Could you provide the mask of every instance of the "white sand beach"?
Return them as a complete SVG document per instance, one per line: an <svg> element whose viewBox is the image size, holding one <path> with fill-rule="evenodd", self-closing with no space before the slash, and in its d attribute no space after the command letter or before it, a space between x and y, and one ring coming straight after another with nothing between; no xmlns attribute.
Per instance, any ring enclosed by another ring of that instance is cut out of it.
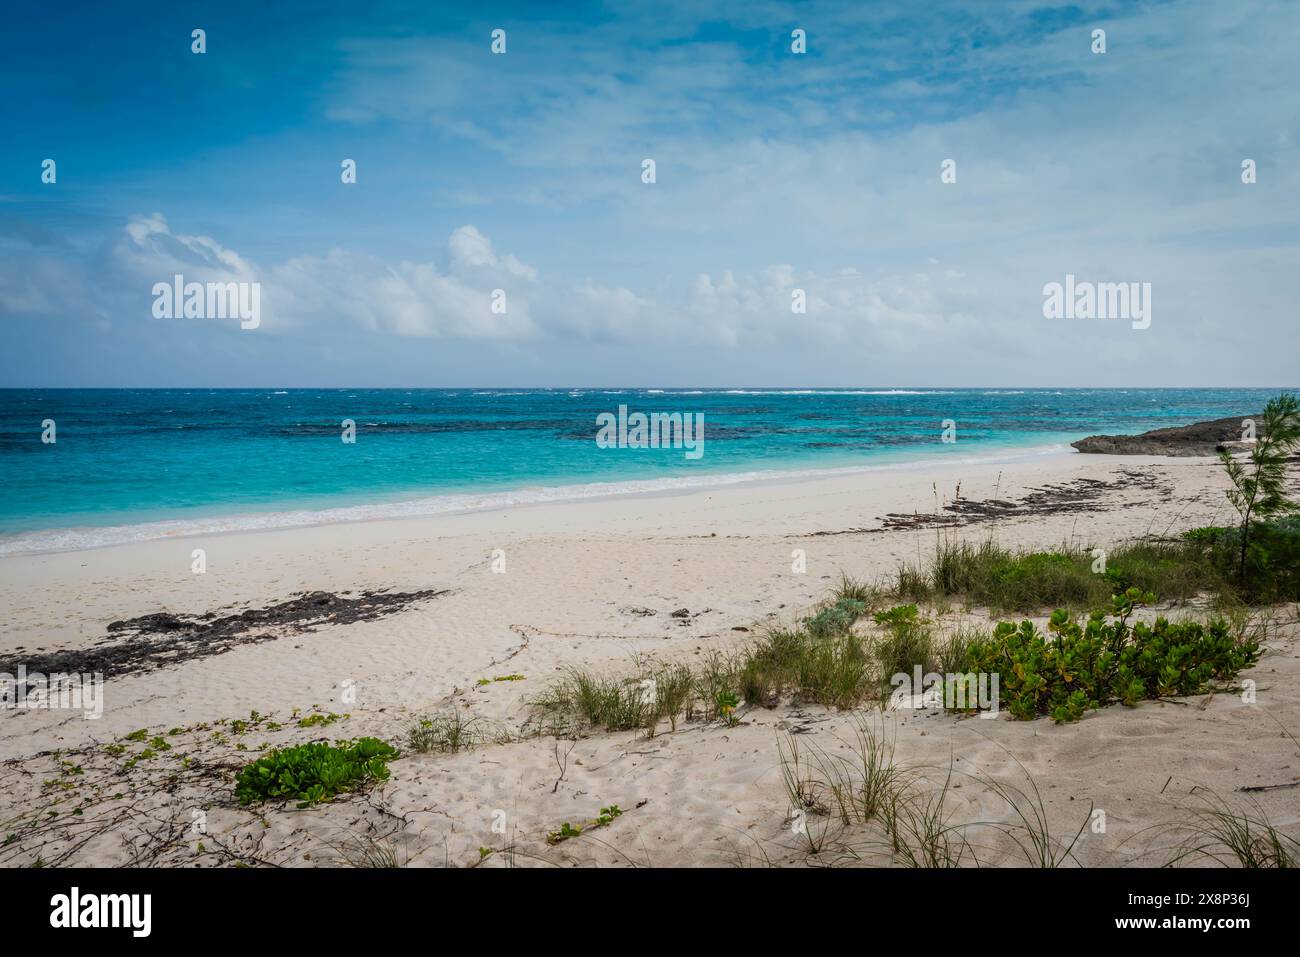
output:
<svg viewBox="0 0 1300 957"><path fill-rule="evenodd" d="M927 466L803 481L529 506L489 512L172 539L81 551L0 557L0 656L86 649L103 642L113 621L162 612L193 616L265 607L306 592L443 591L385 617L286 635L107 680L100 719L54 709L0 713L0 822L8 842L0 863L227 865L234 861L306 866L338 862L339 848L366 836L393 848L403 864L438 866L482 863L640 865L894 863L888 850L862 836L831 834L818 855L791 824L778 747L783 731L832 754L852 739L856 715L817 707L741 707L737 726L694 720L656 733L596 731L569 742L529 731L527 700L570 667L620 674L640 655L685 662L744 644L762 624L804 615L844 574L871 581L932 551L938 535L994 539L1011 547L1096 546L1228 520L1222 471L1214 460L1060 454L1002 464ZM959 717L935 710L876 712L901 765L955 770L949 805L955 821L1006 821L1011 813L980 775L1039 790L1054 834L1072 837L1094 807L1105 811L1105 832L1086 831L1075 850L1084 864L1160 863L1158 825L1177 818L1198 785L1228 797L1242 786L1283 785L1300 777L1300 724L1300 657L1293 608L1281 608L1264 657L1247 676L1259 685L1256 704L1230 694L1104 708L1073 724ZM371 734L399 745L417 717L455 708L511 740L453 754L406 754L390 763L391 778L370 791L308 808L237 805L230 771L263 747ZM1050 486L1084 489L1066 508L972 521L957 528L881 529L883 515L933 514L953 498L1016 501ZM169 751L126 771L111 745L139 729L167 737ZM1297 790L1281 788L1252 795L1275 824L1294 834L1300 818ZM624 812L607 826L551 847L545 837L564 822L587 822L612 803ZM31 837L23 821L48 806L69 823ZM1014 852L990 830L981 863L1015 863ZM315 708L348 717L306 729L292 719ZM216 721L247 718L261 715L242 736ZM206 573L190 570L195 547L206 550ZM795 550L806 553L806 573L792 571Z"/></svg>

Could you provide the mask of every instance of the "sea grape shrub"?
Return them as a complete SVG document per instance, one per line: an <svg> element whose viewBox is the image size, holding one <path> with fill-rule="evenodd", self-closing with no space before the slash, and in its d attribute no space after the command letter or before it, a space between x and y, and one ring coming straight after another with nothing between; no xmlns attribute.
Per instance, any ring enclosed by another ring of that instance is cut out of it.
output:
<svg viewBox="0 0 1300 957"><path fill-rule="evenodd" d="M1055 610L1048 624L1048 636L1039 632L1031 621L998 623L990 639L977 639L969 645L967 663L971 671L1000 675L1000 696L1014 719L1029 720L1048 714L1058 723L1080 720L1086 710L1117 702L1132 706L1141 700L1200 693L1212 681L1228 681L1259 659L1259 643L1234 636L1225 621L1173 623L1160 616L1151 626L1139 621L1130 626L1129 619L1137 605L1151 603L1155 596L1132 589L1114 598L1111 612L1095 611L1083 622L1073 621L1065 610Z"/></svg>
<svg viewBox="0 0 1300 957"><path fill-rule="evenodd" d="M340 793L355 790L372 782L386 780L389 776L387 761L398 756L397 750L385 742L371 736L352 741L343 741L333 744L318 742L273 751L242 769L236 779L236 798L244 805L260 800L296 799L300 809L329 799Z"/></svg>

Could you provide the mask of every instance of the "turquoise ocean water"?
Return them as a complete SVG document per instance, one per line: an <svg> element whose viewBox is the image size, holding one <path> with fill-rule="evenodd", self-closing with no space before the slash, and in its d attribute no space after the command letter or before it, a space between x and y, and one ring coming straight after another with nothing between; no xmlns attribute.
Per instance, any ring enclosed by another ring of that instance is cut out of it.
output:
<svg viewBox="0 0 1300 957"><path fill-rule="evenodd" d="M1257 411L1277 389L1100 390L970 389L484 389L448 390L0 390L0 554L104 544L194 531L265 527L437 512L631 491L730 483L831 469L892 467L911 462L995 459L1062 449L1072 439L1099 432L1125 433ZM596 415L616 412L621 404L631 411L704 414L704 456L689 461L681 450L598 448ZM940 442L944 419L957 422L957 442ZM356 443L341 442L343 419L356 422ZM57 442L42 443L42 422L54 420Z"/></svg>

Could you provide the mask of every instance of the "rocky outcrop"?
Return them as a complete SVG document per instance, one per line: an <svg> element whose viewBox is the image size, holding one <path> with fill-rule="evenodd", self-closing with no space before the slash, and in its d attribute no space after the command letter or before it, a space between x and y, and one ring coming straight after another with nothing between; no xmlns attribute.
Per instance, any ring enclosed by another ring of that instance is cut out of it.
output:
<svg viewBox="0 0 1300 957"><path fill-rule="evenodd" d="M1212 456L1222 447L1233 450L1249 448L1249 444L1242 444L1242 421L1252 415L1241 415L1178 427L1162 428L1135 435L1095 435L1071 443L1074 448L1084 453L1180 456Z"/></svg>

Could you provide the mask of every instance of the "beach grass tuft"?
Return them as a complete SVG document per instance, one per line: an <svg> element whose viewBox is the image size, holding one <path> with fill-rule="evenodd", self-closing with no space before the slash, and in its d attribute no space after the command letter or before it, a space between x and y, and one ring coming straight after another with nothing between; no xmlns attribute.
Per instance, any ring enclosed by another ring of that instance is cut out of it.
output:
<svg viewBox="0 0 1300 957"><path fill-rule="evenodd" d="M1200 548L1185 540L1164 541L1142 540L1120 544L1108 552L1067 545L1045 552L1015 552L988 538L975 542L940 536L928 561L899 566L891 592L899 599L937 604L957 599L971 606L986 607L995 612L1033 612L1048 608L1086 609L1105 604L1110 595L1132 587L1155 592L1170 601L1185 601L1201 593L1223 588L1223 578L1202 560Z"/></svg>
<svg viewBox="0 0 1300 957"><path fill-rule="evenodd" d="M1255 525L1244 579L1235 572L1241 537L1240 530L1211 527L1193 529L1175 538L1134 538L1106 550L1066 544L1049 551L1018 551L1004 547L991 538L973 541L940 535L929 558L900 564L886 590L894 599L938 606L954 601L999 612L1031 613L1054 607L1077 611L1103 606L1111 595L1132 589L1159 594L1164 601L1184 602L1202 595L1211 595L1222 608L1236 604L1300 600L1300 517L1287 516Z"/></svg>
<svg viewBox="0 0 1300 957"><path fill-rule="evenodd" d="M1253 800L1248 808L1235 807L1221 796L1203 788L1196 788L1200 803L1190 809L1191 820L1170 827L1186 835L1174 849L1172 855L1165 865L1170 867L1196 863L1209 863L1224 866L1236 865L1243 868L1280 869L1294 869L1300 859L1300 842L1278 830L1258 803Z"/></svg>
<svg viewBox="0 0 1300 957"><path fill-rule="evenodd" d="M406 733L407 748L414 753L456 753L474 748L487 739L482 722L479 718L468 715L460 710L452 708L429 717L419 719Z"/></svg>

